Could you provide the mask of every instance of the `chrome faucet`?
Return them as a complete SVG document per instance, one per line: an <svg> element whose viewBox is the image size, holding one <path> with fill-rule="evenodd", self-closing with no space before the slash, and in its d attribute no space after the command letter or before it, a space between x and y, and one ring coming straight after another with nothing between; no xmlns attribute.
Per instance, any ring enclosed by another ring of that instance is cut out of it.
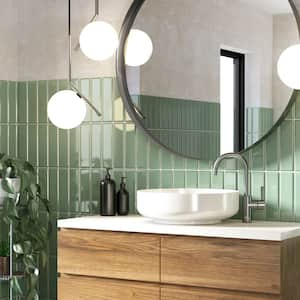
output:
<svg viewBox="0 0 300 300"><path fill-rule="evenodd" d="M237 153L227 153L222 155L215 160L213 168L215 176L216 175L218 174L218 169L219 167L221 162L226 159L234 159L239 161L242 163L244 170L244 177L245 191L243 203L243 211L244 213L243 218L243 222L247 223L251 223L252 219L251 217L252 209L260 209L265 207L265 201L252 201L251 195L251 191L249 179L249 169L248 164L245 158L239 154Z"/></svg>

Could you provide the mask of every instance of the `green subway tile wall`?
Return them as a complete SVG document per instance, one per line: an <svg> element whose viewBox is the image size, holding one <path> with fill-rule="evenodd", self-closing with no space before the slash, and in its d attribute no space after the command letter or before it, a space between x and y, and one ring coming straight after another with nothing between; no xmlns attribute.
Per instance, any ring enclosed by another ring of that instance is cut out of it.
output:
<svg viewBox="0 0 300 300"><path fill-rule="evenodd" d="M252 145L268 132L272 127L274 123L273 120L273 109L271 108L257 107L248 107L246 110L246 124L245 143L247 147Z"/></svg>
<svg viewBox="0 0 300 300"><path fill-rule="evenodd" d="M180 153L184 153L188 156L193 157L198 157L201 152L201 158L205 160L212 160L219 156L220 152L220 104L216 102L209 102L160 97L148 95L135 95L134 99L139 106L145 118L145 125L153 135L165 145L171 149L173 149ZM176 118L172 117L177 114Z"/></svg>
<svg viewBox="0 0 300 300"><path fill-rule="evenodd" d="M186 159L172 154L155 144L134 126L123 108L114 78L102 78L100 79L80 80L76 82L84 94L90 97L103 114L100 120L89 108L85 122L78 128L66 131L55 128L47 119L46 107L49 97L56 91L66 86L66 80L23 82L0 82L0 151L19 158L28 159L37 167L39 181L45 193L50 200L55 211L53 218L55 224L55 219L99 213L99 181L104 175L104 166L114 167L112 174L119 185L121 175L127 176L127 185L131 196L130 207L131 213L135 213L135 190L143 188L176 187L222 187L234 189L239 188L243 194L243 175L232 162L228 162L227 168L214 177L211 171L211 162ZM255 219L290 221L300 221L300 95L297 91L293 96L295 101L282 124L263 142L245 153L251 167L252 192L255 198L265 197L267 204L265 209L254 214ZM49 244L50 262L46 271L41 274L41 300L56 300L56 234L54 233Z"/></svg>

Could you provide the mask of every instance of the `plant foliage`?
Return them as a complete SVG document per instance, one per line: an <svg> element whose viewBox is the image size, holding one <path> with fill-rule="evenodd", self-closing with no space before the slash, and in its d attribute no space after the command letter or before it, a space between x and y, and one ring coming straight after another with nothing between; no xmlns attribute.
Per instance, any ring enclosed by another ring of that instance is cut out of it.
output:
<svg viewBox="0 0 300 300"><path fill-rule="evenodd" d="M23 296L28 300L38 299L37 285L40 271L40 266L43 267L47 264L47 246L51 229L50 215L51 213L49 201L41 195L41 188L36 182L36 175L34 167L28 162L6 157L5 154L0 154L0 174L2 178L2 188L7 192L8 196L4 199L3 208L3 219L5 223L13 225L13 254L17 262L22 264L24 271L24 276L22 280L14 276L11 281L12 286L16 293ZM20 188L17 190L11 179L14 178L20 178Z"/></svg>
<svg viewBox="0 0 300 300"><path fill-rule="evenodd" d="M0 244L0 257L9 257L10 254L9 243L8 241L1 241Z"/></svg>

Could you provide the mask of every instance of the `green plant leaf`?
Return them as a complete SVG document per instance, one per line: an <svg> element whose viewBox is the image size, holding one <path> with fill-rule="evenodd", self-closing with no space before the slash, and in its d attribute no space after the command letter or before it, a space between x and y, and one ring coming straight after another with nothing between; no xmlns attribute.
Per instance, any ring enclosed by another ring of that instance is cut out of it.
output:
<svg viewBox="0 0 300 300"><path fill-rule="evenodd" d="M5 178L1 181L1 185L3 189L3 190L10 194L14 194L15 192L15 191L14 187L10 178Z"/></svg>
<svg viewBox="0 0 300 300"><path fill-rule="evenodd" d="M15 276L13 276L10 283L13 290L19 295L23 295L23 292L19 282L19 279Z"/></svg>

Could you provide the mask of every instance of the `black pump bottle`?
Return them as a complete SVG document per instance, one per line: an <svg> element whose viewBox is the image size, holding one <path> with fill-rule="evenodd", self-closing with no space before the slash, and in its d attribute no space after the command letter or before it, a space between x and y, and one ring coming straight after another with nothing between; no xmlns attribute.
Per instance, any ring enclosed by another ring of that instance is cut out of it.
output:
<svg viewBox="0 0 300 300"><path fill-rule="evenodd" d="M121 177L121 180L120 189L117 194L117 214L123 216L128 215L129 211L129 194L125 187L125 178L127 177Z"/></svg>
<svg viewBox="0 0 300 300"><path fill-rule="evenodd" d="M111 170L111 168L106 168L107 173L105 177L100 183L100 214L103 216L112 216L116 215L116 188L115 181L111 179L111 174L110 176L109 170Z"/></svg>

